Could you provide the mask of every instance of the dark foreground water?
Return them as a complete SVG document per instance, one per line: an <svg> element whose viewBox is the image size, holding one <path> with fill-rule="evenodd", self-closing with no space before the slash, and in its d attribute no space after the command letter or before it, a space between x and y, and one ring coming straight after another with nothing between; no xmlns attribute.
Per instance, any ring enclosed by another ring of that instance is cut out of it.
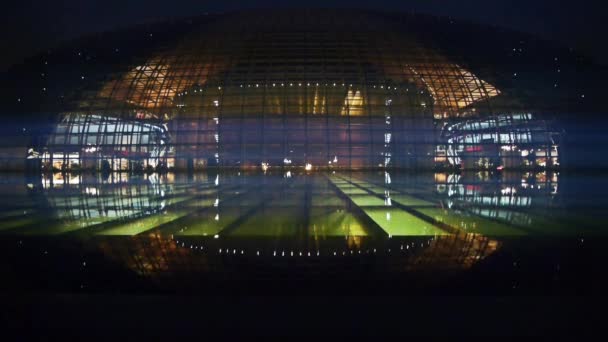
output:
<svg viewBox="0 0 608 342"><path fill-rule="evenodd" d="M343 173L313 173L276 171L265 173L223 173L148 175L108 174L53 175L29 178L6 174L0 178L0 261L3 272L2 290L24 293L141 293L222 295L245 294L333 294L350 295L375 294L407 295L416 294L602 294L608 284L606 273L608 230L608 201L605 195L607 181L602 174L568 174L551 172L487 173L399 173L391 172Z"/></svg>

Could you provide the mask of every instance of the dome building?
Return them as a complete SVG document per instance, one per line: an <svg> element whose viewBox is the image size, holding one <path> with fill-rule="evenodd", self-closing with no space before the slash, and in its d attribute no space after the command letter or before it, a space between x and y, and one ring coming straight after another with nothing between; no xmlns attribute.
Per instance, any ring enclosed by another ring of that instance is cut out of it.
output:
<svg viewBox="0 0 608 342"><path fill-rule="evenodd" d="M0 159L2 168L40 167L46 170L97 169L131 171L170 169L195 171L213 167L249 169L274 167L316 169L553 168L561 165L561 132L553 120L571 111L573 102L583 111L580 95L567 86L582 71L571 66L581 63L572 52L546 46L520 34L456 23L451 19L405 14L336 10L268 11L259 10L208 15L86 37L35 57L10 71L5 78L5 108L14 119L3 138Z"/></svg>

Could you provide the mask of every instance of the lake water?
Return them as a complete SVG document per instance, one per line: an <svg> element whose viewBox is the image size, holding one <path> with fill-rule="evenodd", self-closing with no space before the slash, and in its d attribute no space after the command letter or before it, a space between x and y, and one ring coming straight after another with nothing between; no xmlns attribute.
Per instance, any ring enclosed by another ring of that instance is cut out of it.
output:
<svg viewBox="0 0 608 342"><path fill-rule="evenodd" d="M374 293L500 294L601 293L608 283L605 277L608 202L605 195L608 183L601 174L573 174L553 172L472 172L452 173L344 172L315 172L272 170L266 173L223 172L215 173L130 175L125 173L99 174L56 174L33 177L5 174L0 178L0 255L6 274L2 288L39 292L115 293L119 292L156 293L292 293L351 294Z"/></svg>

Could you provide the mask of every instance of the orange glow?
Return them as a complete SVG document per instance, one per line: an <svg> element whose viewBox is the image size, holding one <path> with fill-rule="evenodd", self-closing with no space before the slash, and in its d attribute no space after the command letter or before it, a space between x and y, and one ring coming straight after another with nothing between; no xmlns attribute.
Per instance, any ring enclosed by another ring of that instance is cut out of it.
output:
<svg viewBox="0 0 608 342"><path fill-rule="evenodd" d="M363 115L363 97L360 90L352 91L354 90L348 90L346 97L344 101L344 105L341 111L341 115L347 115L356 116Z"/></svg>

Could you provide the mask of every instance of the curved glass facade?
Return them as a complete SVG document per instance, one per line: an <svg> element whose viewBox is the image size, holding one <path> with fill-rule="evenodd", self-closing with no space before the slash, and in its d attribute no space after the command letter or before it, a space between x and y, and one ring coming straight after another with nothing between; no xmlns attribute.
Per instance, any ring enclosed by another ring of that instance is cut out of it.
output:
<svg viewBox="0 0 608 342"><path fill-rule="evenodd" d="M427 27L412 20L377 13L322 11L301 13L287 12L240 12L187 21L158 41L153 41L154 33L148 33L141 49L115 62L97 50L92 59L100 66L80 75L83 85L71 90L65 101L50 110L50 125L29 143L27 158L37 160L45 170L104 169L128 171L168 169L194 170L216 167L254 168L285 167L302 167L306 169L334 169L394 168L415 169L454 168L545 168L559 166L559 134L545 119L547 113L537 113L492 69L476 67L423 35ZM78 54L87 54L87 50L76 48Z"/></svg>

